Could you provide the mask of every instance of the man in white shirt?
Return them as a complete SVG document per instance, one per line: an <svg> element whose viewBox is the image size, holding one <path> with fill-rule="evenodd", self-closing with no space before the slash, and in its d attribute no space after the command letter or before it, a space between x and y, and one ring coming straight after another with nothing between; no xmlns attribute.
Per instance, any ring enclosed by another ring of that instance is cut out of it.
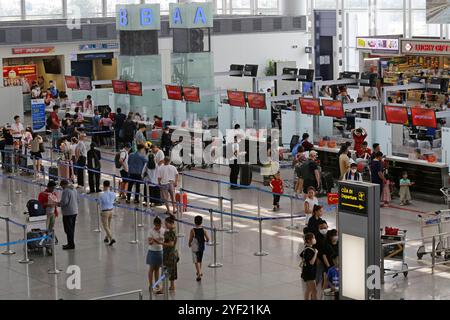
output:
<svg viewBox="0 0 450 320"><path fill-rule="evenodd" d="M119 186L120 191L119 195L121 199L126 199L126 194L125 190L129 189L128 188L128 183L127 179L129 176L128 163L129 153L131 149L131 145L130 143L126 143L123 149L120 151L119 162L121 166L119 169L122 180Z"/></svg>
<svg viewBox="0 0 450 320"><path fill-rule="evenodd" d="M11 132L14 140L21 140L23 135L25 131L24 127L20 121L20 116L16 115L14 118L14 122L11 126Z"/></svg>
<svg viewBox="0 0 450 320"><path fill-rule="evenodd" d="M159 167L165 164L164 163L165 156L163 151L159 149L159 147L154 144L151 147L151 151L155 156L155 162L158 167Z"/></svg>
<svg viewBox="0 0 450 320"><path fill-rule="evenodd" d="M86 166L87 160L87 148L84 141L86 136L84 132L80 134L79 141L75 150L76 169L77 177L77 188L85 187L84 186L84 167Z"/></svg>
<svg viewBox="0 0 450 320"><path fill-rule="evenodd" d="M158 185L159 183L160 187L162 198L165 202L166 210L167 208L166 214L170 215L169 200L172 202L173 210L173 214L175 214L177 210L176 208L175 193L175 189L178 184L179 175L177 170L174 166L170 164L171 161L169 157L164 157L164 165L160 166L157 171Z"/></svg>

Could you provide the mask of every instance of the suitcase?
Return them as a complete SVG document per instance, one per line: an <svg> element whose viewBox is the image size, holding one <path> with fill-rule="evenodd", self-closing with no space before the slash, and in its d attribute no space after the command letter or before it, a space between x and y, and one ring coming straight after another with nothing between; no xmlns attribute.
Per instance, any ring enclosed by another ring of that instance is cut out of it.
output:
<svg viewBox="0 0 450 320"><path fill-rule="evenodd" d="M58 181L59 177L58 179L58 167L49 167L48 171L49 175L49 179L51 180Z"/></svg>
<svg viewBox="0 0 450 320"><path fill-rule="evenodd" d="M61 179L69 180L70 178L70 163L67 161L59 161L58 164L58 174Z"/></svg>
<svg viewBox="0 0 450 320"><path fill-rule="evenodd" d="M176 201L177 203L181 203L183 205L182 212L187 212L188 199L187 194L188 193L184 193L183 192L182 197L180 193L176 193Z"/></svg>
<svg viewBox="0 0 450 320"><path fill-rule="evenodd" d="M240 185L246 186L250 186L252 182L252 171L251 166L247 164L242 164L240 170Z"/></svg>
<svg viewBox="0 0 450 320"><path fill-rule="evenodd" d="M26 206L28 211L28 214L30 217L45 216L46 214L45 210L39 201L33 199L28 201Z"/></svg>
<svg viewBox="0 0 450 320"><path fill-rule="evenodd" d="M290 152L292 152L295 146L298 144L300 140L300 136L296 135L293 135L291 139L290 146Z"/></svg>
<svg viewBox="0 0 450 320"><path fill-rule="evenodd" d="M50 238L46 238L48 239L44 239L36 241L29 242L27 243L27 247L29 252L43 254L45 249L48 255L52 255L52 239ZM45 231L38 229L34 229L27 233L27 240L29 240L43 237L46 235Z"/></svg>
<svg viewBox="0 0 450 320"><path fill-rule="evenodd" d="M327 172L323 173L322 174L321 180L322 182L322 188L323 192L327 193L331 193L332 189L334 186L334 181L333 176L331 173Z"/></svg>

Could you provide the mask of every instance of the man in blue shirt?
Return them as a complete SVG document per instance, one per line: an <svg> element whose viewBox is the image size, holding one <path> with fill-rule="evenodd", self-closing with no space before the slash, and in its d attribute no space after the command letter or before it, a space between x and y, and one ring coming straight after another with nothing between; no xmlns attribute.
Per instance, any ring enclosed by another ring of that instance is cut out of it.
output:
<svg viewBox="0 0 450 320"><path fill-rule="evenodd" d="M110 181L105 180L103 183L103 191L100 195L99 200L99 205L101 212L102 225L106 233L106 236L104 240L105 243L109 243L109 246L112 246L116 242L112 235L111 227L111 223L113 214L114 205L116 200L116 196L115 192L110 191Z"/></svg>
<svg viewBox="0 0 450 320"><path fill-rule="evenodd" d="M371 174L371 181L372 183L380 185L380 194L381 194L385 180L386 180L383 173L383 166L382 161L383 153L381 152L376 152L373 160L370 166Z"/></svg>
<svg viewBox="0 0 450 320"><path fill-rule="evenodd" d="M140 186L142 182L142 172L147 162L147 159L145 151L145 146L140 143L137 147L137 151L130 155L128 159L128 170L129 175L128 186L128 190L126 203L130 204L131 197L131 193L134 185L136 185L134 199L134 203L137 204L139 203Z"/></svg>

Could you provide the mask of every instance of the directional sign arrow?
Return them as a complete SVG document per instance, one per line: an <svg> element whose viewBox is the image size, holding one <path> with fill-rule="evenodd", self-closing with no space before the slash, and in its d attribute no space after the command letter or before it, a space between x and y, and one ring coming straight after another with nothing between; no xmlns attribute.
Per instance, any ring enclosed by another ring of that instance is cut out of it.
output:
<svg viewBox="0 0 450 320"><path fill-rule="evenodd" d="M365 209L364 208L364 206L360 205L349 204L347 203L342 203L343 206L351 207L361 210Z"/></svg>

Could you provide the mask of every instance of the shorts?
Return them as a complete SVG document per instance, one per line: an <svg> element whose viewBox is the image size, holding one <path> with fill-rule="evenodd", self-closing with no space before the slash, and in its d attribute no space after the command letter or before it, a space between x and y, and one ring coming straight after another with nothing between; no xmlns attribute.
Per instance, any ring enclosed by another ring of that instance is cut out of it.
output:
<svg viewBox="0 0 450 320"><path fill-rule="evenodd" d="M164 185L160 185L161 195L163 200L167 201L171 200L172 199L170 198L175 196L175 191L174 184L172 183L171 183Z"/></svg>
<svg viewBox="0 0 450 320"><path fill-rule="evenodd" d="M314 180L305 180L303 186L303 191L306 195L308 191L309 186L310 187L314 187L317 193L318 190L317 189L317 182L316 180L312 181Z"/></svg>
<svg viewBox="0 0 450 320"><path fill-rule="evenodd" d="M202 263L204 251L199 251L195 252L192 252L193 262L194 263Z"/></svg>
<svg viewBox="0 0 450 320"><path fill-rule="evenodd" d="M41 160L42 158L42 153L40 152L31 152L30 155L32 160Z"/></svg>
<svg viewBox="0 0 450 320"><path fill-rule="evenodd" d="M123 170L120 170L121 179L122 178L128 178L129 176L128 172L122 169Z"/></svg>
<svg viewBox="0 0 450 320"><path fill-rule="evenodd" d="M154 267L161 267L163 263L163 251L156 251L148 250L146 260L147 265Z"/></svg>

